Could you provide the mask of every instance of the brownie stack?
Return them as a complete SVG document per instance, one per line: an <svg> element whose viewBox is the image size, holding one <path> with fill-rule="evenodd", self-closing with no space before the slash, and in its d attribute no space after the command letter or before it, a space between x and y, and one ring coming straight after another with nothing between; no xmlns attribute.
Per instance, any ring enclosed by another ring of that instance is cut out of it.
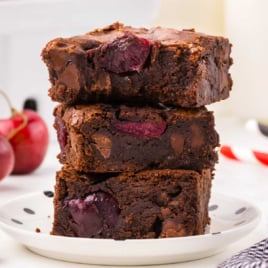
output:
<svg viewBox="0 0 268 268"><path fill-rule="evenodd" d="M213 112L207 110L205 105L228 98L232 83L228 70L232 62L230 55L231 46L227 38L210 36L190 30L180 31L158 27L150 29L136 28L117 23L104 28L98 29L80 36L54 39L47 44L42 53L43 59L48 68L51 85L49 92L51 99L60 103L54 110L55 126L61 151L58 157L63 166L56 176L54 203L54 220L52 234L67 236L120 239L159 238L203 234L209 221L208 206L211 189L211 182L217 160L218 135L215 129Z"/></svg>

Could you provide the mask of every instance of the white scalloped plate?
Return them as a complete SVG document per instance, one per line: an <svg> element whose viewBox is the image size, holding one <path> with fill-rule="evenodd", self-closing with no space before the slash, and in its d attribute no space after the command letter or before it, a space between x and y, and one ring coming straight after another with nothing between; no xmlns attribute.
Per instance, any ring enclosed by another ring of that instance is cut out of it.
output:
<svg viewBox="0 0 268 268"><path fill-rule="evenodd" d="M12 237L32 251L41 255L51 258L67 261L91 264L118 265L145 265L171 263L193 260L211 256L224 250L227 246L243 237L256 227L260 217L260 213L258 209L248 202L238 199L220 194L212 194L210 205L211 226L208 229L206 234L188 237L155 239L131 240L117 241L109 239L72 238L68 237L54 236L49 234L52 225L53 217L53 203L52 192L45 191L22 196L11 201L0 207L0 227Z"/></svg>

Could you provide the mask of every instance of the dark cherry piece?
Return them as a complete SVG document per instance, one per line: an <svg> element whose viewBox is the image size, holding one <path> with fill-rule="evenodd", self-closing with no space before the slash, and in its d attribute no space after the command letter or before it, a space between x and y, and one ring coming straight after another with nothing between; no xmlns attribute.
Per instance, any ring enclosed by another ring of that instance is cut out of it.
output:
<svg viewBox="0 0 268 268"><path fill-rule="evenodd" d="M117 201L109 194L104 192L95 192L89 195L84 199L74 199L65 201L65 206L69 211L72 217L70 224L74 229L79 237L94 237L103 232L107 232L113 229L117 223L120 212Z"/></svg>
<svg viewBox="0 0 268 268"><path fill-rule="evenodd" d="M129 32L126 32L124 35L119 37L112 42L104 46L102 52L102 56L100 59L100 66L112 72L118 73L122 73L132 71L139 71L142 69L145 62L150 52L150 42L144 38L140 38Z"/></svg>
<svg viewBox="0 0 268 268"><path fill-rule="evenodd" d="M120 131L134 136L141 137L147 137L151 138L152 137L157 137L161 136L164 132L166 128L166 122L163 120L159 122L144 121L146 122L131 122L127 121L115 122L114 125L115 128Z"/></svg>
<svg viewBox="0 0 268 268"><path fill-rule="evenodd" d="M57 138L60 146L61 152L62 157L65 157L65 146L67 145L68 133L67 129L63 121L57 115L55 118L55 122L57 133Z"/></svg>

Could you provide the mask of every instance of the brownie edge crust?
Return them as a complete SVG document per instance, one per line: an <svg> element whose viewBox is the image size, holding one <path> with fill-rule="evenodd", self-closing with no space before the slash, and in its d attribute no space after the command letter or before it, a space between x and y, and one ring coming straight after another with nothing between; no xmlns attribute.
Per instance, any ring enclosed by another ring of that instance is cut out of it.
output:
<svg viewBox="0 0 268 268"><path fill-rule="evenodd" d="M156 170L133 173L122 173L118 175L103 175L83 173L79 173L65 166L57 174L54 201L54 222L51 234L55 235L76 237L107 238L119 240L128 239L161 238L186 236L203 234L207 225L209 224L208 207L210 196L212 173L210 169L204 170L200 173L188 170Z"/></svg>

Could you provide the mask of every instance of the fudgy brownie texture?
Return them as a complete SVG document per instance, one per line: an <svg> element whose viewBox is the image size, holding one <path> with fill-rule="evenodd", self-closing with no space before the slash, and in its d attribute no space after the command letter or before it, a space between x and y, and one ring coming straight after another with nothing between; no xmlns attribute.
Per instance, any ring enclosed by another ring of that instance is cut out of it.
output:
<svg viewBox="0 0 268 268"><path fill-rule="evenodd" d="M208 204L210 196L212 174L210 169L204 170L200 173L189 170L154 170L135 173L107 174L99 174L79 173L65 166L57 174L54 201L54 220L52 234L65 236L99 238L110 238L118 240L127 239L156 238L176 237L203 234L209 221L208 210Z"/></svg>
<svg viewBox="0 0 268 268"><path fill-rule="evenodd" d="M227 38L206 35L190 30L177 30L158 27L149 29L143 28L133 28L119 23L115 23L105 28L98 29L80 36L68 38L58 38L50 41L42 51L42 57L48 68L51 85L49 94L53 101L71 104L93 103L97 102L118 103L150 103L155 104L160 103L171 106L192 107L200 107L227 98L232 86L232 82L229 72L229 68L232 63L230 56L231 46Z"/></svg>
<svg viewBox="0 0 268 268"><path fill-rule="evenodd" d="M60 104L54 110L55 124L61 149L59 156L60 162L69 166L78 171L93 172L120 172L159 169L190 169L199 171L205 168L213 168L218 159L216 149L219 144L219 138L214 126L214 115L204 107L193 109L180 108L170 109L148 107L134 107L122 105L112 105L104 104L68 106Z"/></svg>

